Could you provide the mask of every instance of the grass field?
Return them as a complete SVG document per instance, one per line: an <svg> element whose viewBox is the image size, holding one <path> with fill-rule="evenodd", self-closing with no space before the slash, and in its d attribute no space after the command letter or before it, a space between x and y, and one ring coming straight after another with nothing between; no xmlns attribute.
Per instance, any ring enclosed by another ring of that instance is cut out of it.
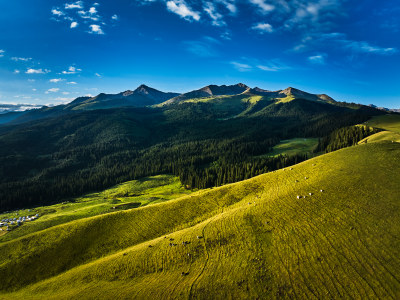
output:
<svg viewBox="0 0 400 300"><path fill-rule="evenodd" d="M377 133L366 138L360 141L359 144L367 143L395 142L400 143L400 114L391 114L389 115L385 115L373 117L372 119L364 123L366 125L377 128L384 129L385 131Z"/></svg>
<svg viewBox="0 0 400 300"><path fill-rule="evenodd" d="M383 115L374 117L370 120L364 123L365 124L369 126L379 128L398 133L400 133L400 114L391 114L389 115Z"/></svg>
<svg viewBox="0 0 400 300"><path fill-rule="evenodd" d="M314 155L313 151L318 144L318 138L296 138L294 139L286 140L282 140L280 143L273 147L273 150L269 153L262 156L268 156L289 155L304 154L308 154L310 157Z"/></svg>
<svg viewBox="0 0 400 300"><path fill-rule="evenodd" d="M0 220L23 216L34 215L38 213L41 216L36 220L31 222L27 222L20 227L14 226L12 232L0 231L0 242L8 241L34 232L75 220L112 212L145 206L151 204L159 203L185 195L189 195L192 191L184 189L178 178L171 175L160 175L127 182L98 193L94 193L55 205L11 212L6 214L0 214Z"/></svg>
<svg viewBox="0 0 400 300"><path fill-rule="evenodd" d="M245 181L195 193L162 203L73 221L0 244L0 298L5 299L150 299L222 299L263 299L267 298L326 299L341 298L370 299L400 299L400 291L400 143L369 143L322 155L292 167L259 176Z"/></svg>

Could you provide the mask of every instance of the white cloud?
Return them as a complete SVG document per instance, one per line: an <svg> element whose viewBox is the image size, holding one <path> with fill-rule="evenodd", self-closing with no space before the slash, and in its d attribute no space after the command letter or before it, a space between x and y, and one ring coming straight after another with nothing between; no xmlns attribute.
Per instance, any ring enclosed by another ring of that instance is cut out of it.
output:
<svg viewBox="0 0 400 300"><path fill-rule="evenodd" d="M49 89L45 92L46 94L59 92L61 90L58 88L52 88L50 89Z"/></svg>
<svg viewBox="0 0 400 300"><path fill-rule="evenodd" d="M3 57L5 52L5 50L1 50L0 48L0 57Z"/></svg>
<svg viewBox="0 0 400 300"><path fill-rule="evenodd" d="M50 79L49 82L56 83L63 81L65 79L57 78L55 79Z"/></svg>
<svg viewBox="0 0 400 300"><path fill-rule="evenodd" d="M32 60L32 58L28 58L18 57L12 57L11 60L16 61L28 61Z"/></svg>
<svg viewBox="0 0 400 300"><path fill-rule="evenodd" d="M98 34L102 35L103 34L104 34L103 30L102 30L100 25L92 24L88 26L90 27L90 29L89 33Z"/></svg>
<svg viewBox="0 0 400 300"><path fill-rule="evenodd" d="M320 54L318 55L310 56L308 57L308 61L314 64L324 65L325 63L325 59L326 55L324 54Z"/></svg>
<svg viewBox="0 0 400 300"><path fill-rule="evenodd" d="M236 62L234 61L232 62L231 63L235 69L236 69L241 72L244 72L249 71L253 69L253 67L248 64Z"/></svg>
<svg viewBox="0 0 400 300"><path fill-rule="evenodd" d="M63 95L67 95L71 93L68 92L62 92Z"/></svg>
<svg viewBox="0 0 400 300"><path fill-rule="evenodd" d="M38 90L35 88L33 88L32 91L34 91L34 92Z"/></svg>
<svg viewBox="0 0 400 300"><path fill-rule="evenodd" d="M76 85L78 83L74 82L67 82L67 84Z"/></svg>
<svg viewBox="0 0 400 300"><path fill-rule="evenodd" d="M251 3L259 7L260 11L263 13L268 13L274 10L275 8L275 6L267 3L266 2L265 0L249 0L250 2Z"/></svg>
<svg viewBox="0 0 400 300"><path fill-rule="evenodd" d="M222 26L226 25L225 21L223 19L223 15L218 12L214 4L210 2L206 2L204 7L204 11L208 14L213 21L212 24L216 26Z"/></svg>
<svg viewBox="0 0 400 300"><path fill-rule="evenodd" d="M76 28L78 26L78 22L75 21L71 23L70 28Z"/></svg>
<svg viewBox="0 0 400 300"><path fill-rule="evenodd" d="M65 14L60 10L55 8L54 7L51 11L52 14L57 16L61 16Z"/></svg>
<svg viewBox="0 0 400 300"><path fill-rule="evenodd" d="M113 20L119 20L119 17L115 14L110 18Z"/></svg>
<svg viewBox="0 0 400 300"><path fill-rule="evenodd" d="M237 8L235 4L235 0L217 0L216 2L222 5L233 15L237 13Z"/></svg>
<svg viewBox="0 0 400 300"><path fill-rule="evenodd" d="M261 33L272 33L273 31L273 26L267 23L258 23L252 27L252 29L257 31Z"/></svg>
<svg viewBox="0 0 400 300"><path fill-rule="evenodd" d="M95 73L95 76L100 77L102 77L99 73Z"/></svg>
<svg viewBox="0 0 400 300"><path fill-rule="evenodd" d="M192 20L199 21L200 19L200 15L198 12L194 11L188 6L184 0L173 0L171 1L167 1L167 9L172 12L178 15L187 20L194 19Z"/></svg>
<svg viewBox="0 0 400 300"><path fill-rule="evenodd" d="M65 9L82 9L83 7L83 2L81 1L77 1L73 3L66 3L65 5Z"/></svg>
<svg viewBox="0 0 400 300"><path fill-rule="evenodd" d="M89 10L89 13L92 14L96 14L97 12L96 8L95 7L91 7Z"/></svg>
<svg viewBox="0 0 400 300"><path fill-rule="evenodd" d="M63 71L60 73L65 74L75 74L82 71L82 70L77 68L73 66L70 66L68 69L68 71Z"/></svg>
<svg viewBox="0 0 400 300"><path fill-rule="evenodd" d="M24 73L29 74L45 74L50 72L50 70L44 69L45 70L41 69L36 69L30 68Z"/></svg>

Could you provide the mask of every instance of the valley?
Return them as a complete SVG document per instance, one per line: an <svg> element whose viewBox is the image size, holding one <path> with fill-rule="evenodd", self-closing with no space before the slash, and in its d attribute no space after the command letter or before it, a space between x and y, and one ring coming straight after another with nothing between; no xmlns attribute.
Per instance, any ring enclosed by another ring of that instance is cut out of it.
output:
<svg viewBox="0 0 400 300"><path fill-rule="evenodd" d="M260 88L251 97L247 94L204 96L204 92L195 91L201 98L177 98L177 103L152 107L95 109L26 123L0 127L0 154L2 178L0 189L2 208L1 220L13 220L23 216L37 215L36 219L18 224L7 222L8 232L3 226L0 238L0 299L153 298L199 299L222 298L382 298L395 299L400 296L400 245L398 237L400 233L400 176L400 144L396 138L400 131L400 115L389 114L359 105L339 103L325 95L298 99L299 91L286 95L287 100L266 98ZM228 92L226 87L205 89L205 93Z"/></svg>
<svg viewBox="0 0 400 300"><path fill-rule="evenodd" d="M112 294L121 297L164 297L191 298L220 297L289 297L293 298L316 297L334 297L397 298L399 290L399 230L400 204L398 200L400 185L397 174L400 170L400 147L398 143L369 143L329 153L288 168L243 181L158 204L71 222L0 244L1 272L5 278L1 283L3 298L71 298L90 297L109 298ZM28 269L41 270L32 274Z"/></svg>

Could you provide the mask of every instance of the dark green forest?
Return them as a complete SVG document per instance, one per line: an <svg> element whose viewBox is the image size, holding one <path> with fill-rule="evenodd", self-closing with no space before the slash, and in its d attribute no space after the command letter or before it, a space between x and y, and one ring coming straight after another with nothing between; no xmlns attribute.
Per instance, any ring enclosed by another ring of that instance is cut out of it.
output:
<svg viewBox="0 0 400 300"><path fill-rule="evenodd" d="M360 123L382 112L364 106L339 103L335 105L299 99L291 102L276 104L267 100L222 111L207 103L186 103L159 108L124 108L74 112L20 124L0 127L0 211L52 203L91 192L101 190L122 182L158 174L173 174L179 176L186 188L206 188L237 181L294 164L307 159L305 155L270 157L265 156L280 140L298 137L320 137L320 152L350 145L348 141L336 143L332 137L338 129Z"/></svg>
<svg viewBox="0 0 400 300"><path fill-rule="evenodd" d="M326 153L338 150L347 147L356 145L358 142L371 135L382 131L381 129L373 128L366 126L350 126L335 130L330 134L320 139L317 147L315 152L320 152L322 151Z"/></svg>

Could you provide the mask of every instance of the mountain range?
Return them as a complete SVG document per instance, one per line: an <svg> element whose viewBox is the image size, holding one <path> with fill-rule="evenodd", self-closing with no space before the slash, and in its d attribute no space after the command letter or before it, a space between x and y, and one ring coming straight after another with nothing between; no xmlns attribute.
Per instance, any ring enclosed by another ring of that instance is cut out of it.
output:
<svg viewBox="0 0 400 300"><path fill-rule="evenodd" d="M67 104L52 106L43 106L23 104L0 104L0 124L17 124L35 120L63 115L72 111L85 111L99 109L103 109L127 107L143 107L166 106L176 104L180 104L197 100L204 101L223 98L227 96L260 96L264 100L274 101L277 103L290 101L299 99L329 103L333 104L337 101L325 94L313 94L291 87L282 90L272 91L263 89L256 87L252 88L242 83L231 85L209 85L202 88L185 93L163 92L143 84L134 90L129 90L115 94L111 94L101 93L93 97L79 97ZM399 112L400 109L392 109L376 106L371 104L370 107L385 111Z"/></svg>
<svg viewBox="0 0 400 300"><path fill-rule="evenodd" d="M289 101L297 99L303 99L313 101L318 101L332 103L336 102L330 97L323 94L319 95L309 93L290 87L283 90L273 91L264 90L257 87L251 88L244 84L240 83L233 85L209 85L197 90L182 94L170 92L163 92L142 84L133 91L129 90L116 94L109 94L101 93L93 97L79 97L67 104L54 106L50 107L44 106L40 108L34 107L29 107L34 109L10 113L0 114L0 124L4 124L8 123L15 124L56 116L63 115L73 111L86 111L98 109L103 109L127 107L141 107L166 106L184 103L195 99L210 100L220 97L233 96L240 96L245 97L260 96L263 100L278 101ZM229 99L224 100L229 101Z"/></svg>

